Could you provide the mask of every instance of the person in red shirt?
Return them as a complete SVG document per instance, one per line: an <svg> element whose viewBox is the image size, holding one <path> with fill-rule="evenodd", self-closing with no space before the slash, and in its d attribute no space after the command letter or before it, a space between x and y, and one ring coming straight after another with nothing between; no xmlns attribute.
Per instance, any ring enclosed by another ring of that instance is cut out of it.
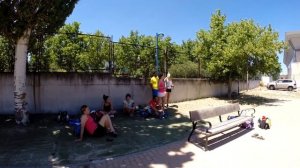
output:
<svg viewBox="0 0 300 168"><path fill-rule="evenodd" d="M164 75L162 74L159 75L158 91L158 96L160 105L163 110L164 108L165 102L166 88L165 86Z"/></svg>
<svg viewBox="0 0 300 168"><path fill-rule="evenodd" d="M159 103L158 97L156 96L152 96L154 97L150 100L149 105L152 113L157 116L159 117L163 111L161 108L160 104Z"/></svg>
<svg viewBox="0 0 300 168"><path fill-rule="evenodd" d="M88 106L87 105L83 105L81 108L82 115L81 118L81 123L80 138L76 140L78 141L82 141L83 139L84 131L93 136L102 136L108 133L108 134L113 136L114 137L118 136L117 135L111 121L109 116L106 114L103 115L98 123L94 121L94 120L90 115L90 110Z"/></svg>

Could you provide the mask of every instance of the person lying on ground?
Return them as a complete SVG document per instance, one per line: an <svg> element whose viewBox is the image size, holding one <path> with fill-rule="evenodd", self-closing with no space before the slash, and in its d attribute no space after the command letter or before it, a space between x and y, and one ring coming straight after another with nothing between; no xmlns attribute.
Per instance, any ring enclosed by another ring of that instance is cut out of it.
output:
<svg viewBox="0 0 300 168"><path fill-rule="evenodd" d="M123 110L127 115L128 113L130 117L133 117L134 115L135 109L135 105L134 101L129 93L127 95L126 93L125 100L123 102Z"/></svg>
<svg viewBox="0 0 300 168"><path fill-rule="evenodd" d="M81 114L82 112L81 119L81 123L80 138L76 140L78 141L82 141L83 140L83 136L85 131L90 135L97 137L103 136L107 134L107 133L115 138L117 135L111 121L110 117L106 114L103 115L98 123L96 123L92 117L90 115L90 110L88 106L87 105L83 105L81 108Z"/></svg>

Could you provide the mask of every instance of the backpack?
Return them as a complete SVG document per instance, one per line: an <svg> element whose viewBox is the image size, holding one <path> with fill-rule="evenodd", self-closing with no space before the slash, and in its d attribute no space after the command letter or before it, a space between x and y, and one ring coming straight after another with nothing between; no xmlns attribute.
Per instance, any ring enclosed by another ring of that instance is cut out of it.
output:
<svg viewBox="0 0 300 168"><path fill-rule="evenodd" d="M267 117L263 116L261 116L263 117L258 119L259 127L259 128L264 129L270 129L271 125L271 119Z"/></svg>
<svg viewBox="0 0 300 168"><path fill-rule="evenodd" d="M249 120L241 124L240 127L246 129L252 129L254 127L254 123L252 118L251 120ZM238 116L230 116L230 114L227 118L227 120L229 120L233 119L237 117L240 117Z"/></svg>
<svg viewBox="0 0 300 168"><path fill-rule="evenodd" d="M67 111L60 111L58 115L57 120L59 122L68 122L69 120L69 116Z"/></svg>
<svg viewBox="0 0 300 168"><path fill-rule="evenodd" d="M148 106L147 106L143 109L139 109L138 112L140 116L141 117L146 118L151 116L152 112L151 113L151 108Z"/></svg>
<svg viewBox="0 0 300 168"><path fill-rule="evenodd" d="M104 114L99 111L92 110L90 114L90 115L97 124L99 122L103 115Z"/></svg>
<svg viewBox="0 0 300 168"><path fill-rule="evenodd" d="M80 119L70 119L69 121L69 125L73 127L73 131L75 136L78 136L76 137L80 136L81 124Z"/></svg>
<svg viewBox="0 0 300 168"><path fill-rule="evenodd" d="M170 116L169 115L167 111L163 111L160 117L160 119L166 119Z"/></svg>
<svg viewBox="0 0 300 168"><path fill-rule="evenodd" d="M254 127L254 123L252 119L250 120L249 120L241 124L240 127L246 129L252 129Z"/></svg>

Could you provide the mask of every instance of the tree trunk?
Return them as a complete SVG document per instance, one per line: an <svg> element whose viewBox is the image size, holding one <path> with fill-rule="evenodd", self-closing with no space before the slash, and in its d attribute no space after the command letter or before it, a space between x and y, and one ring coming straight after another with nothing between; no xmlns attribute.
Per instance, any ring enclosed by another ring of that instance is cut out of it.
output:
<svg viewBox="0 0 300 168"><path fill-rule="evenodd" d="M232 84L232 80L230 77L228 80L228 98L231 99L231 90Z"/></svg>
<svg viewBox="0 0 300 168"><path fill-rule="evenodd" d="M22 37L17 40L17 42L15 52L15 56L14 77L14 97L15 107L16 123L18 124L22 123L25 125L29 122L28 117L28 115L25 107L26 103L25 99L26 97L26 64L28 44L31 32L30 28L24 32L24 33Z"/></svg>
<svg viewBox="0 0 300 168"><path fill-rule="evenodd" d="M247 81L246 80L247 83L247 87L246 85L247 89L248 92L249 88L249 78L248 69L247 71L247 75L246 73L247 77L246 75Z"/></svg>
<svg viewBox="0 0 300 168"><path fill-rule="evenodd" d="M200 57L198 60L198 78L201 78L201 68Z"/></svg>

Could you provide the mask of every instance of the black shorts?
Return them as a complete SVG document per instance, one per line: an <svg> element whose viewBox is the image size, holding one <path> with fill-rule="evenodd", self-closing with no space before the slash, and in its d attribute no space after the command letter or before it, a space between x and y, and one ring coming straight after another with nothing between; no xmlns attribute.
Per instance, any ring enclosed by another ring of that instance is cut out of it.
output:
<svg viewBox="0 0 300 168"><path fill-rule="evenodd" d="M166 89L166 92L170 93L171 91L171 89Z"/></svg>
<svg viewBox="0 0 300 168"><path fill-rule="evenodd" d="M106 133L106 128L105 128L99 124L97 124L98 126L95 131L94 130L93 136L98 137L104 136Z"/></svg>

